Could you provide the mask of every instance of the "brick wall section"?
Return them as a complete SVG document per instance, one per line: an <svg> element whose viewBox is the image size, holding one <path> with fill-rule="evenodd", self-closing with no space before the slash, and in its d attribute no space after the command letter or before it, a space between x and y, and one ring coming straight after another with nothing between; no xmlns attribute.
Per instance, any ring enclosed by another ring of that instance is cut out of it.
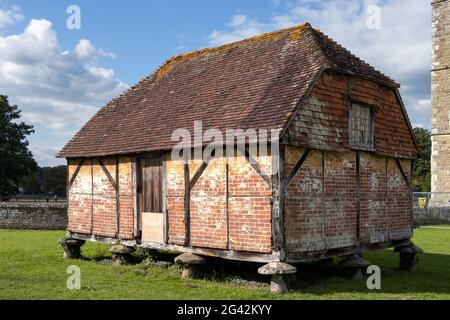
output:
<svg viewBox="0 0 450 320"><path fill-rule="evenodd" d="M227 168L225 159L217 159L211 162L200 178L191 192L191 246L218 249L230 249L238 251L267 253L271 252L271 202L272 190L242 156L230 159L228 168L229 184L228 182L229 200L227 205L226 199L227 189ZM184 181L183 163L167 160L166 164L167 186L167 198L169 229L169 240L171 244L183 245L185 240ZM260 157L256 160L267 173L271 171L271 156L267 157ZM192 161L189 166L191 180L201 165L201 161ZM229 224L227 226L227 207ZM229 248L227 239L229 229Z"/></svg>
<svg viewBox="0 0 450 320"><path fill-rule="evenodd" d="M181 161L171 161L168 156L166 160L167 194L168 230L169 243L177 245L184 245L185 239L185 214L184 201L185 193L184 170L184 163Z"/></svg>
<svg viewBox="0 0 450 320"><path fill-rule="evenodd" d="M285 196L286 234L287 247L289 252L311 252L337 248L350 247L356 244L356 159L353 153L336 153L313 151L303 165L288 188ZM286 151L286 176L289 174L303 153L305 149L290 147Z"/></svg>
<svg viewBox="0 0 450 320"><path fill-rule="evenodd" d="M26 202L12 203L0 202L0 229L14 229L18 230L22 229L43 230L64 230L67 226L67 203L34 203Z"/></svg>
<svg viewBox="0 0 450 320"><path fill-rule="evenodd" d="M402 107L395 91L371 81L339 74L332 71L326 71L316 83L309 98L301 107L289 129L289 135L292 142L297 145L325 150L351 152L349 141L349 96L355 101L373 106L375 113L375 147L378 154L383 155L406 158L415 158L417 154L410 129L408 125L408 121L403 112Z"/></svg>
<svg viewBox="0 0 450 320"><path fill-rule="evenodd" d="M323 233L324 229L323 216L323 187L322 154L320 151L312 151L300 170L286 191L285 198L285 217L286 239L287 252L296 252L319 251L325 249L325 242ZM301 157L304 151L303 149L292 147L286 147L285 166L286 176L288 176L297 162Z"/></svg>
<svg viewBox="0 0 450 320"><path fill-rule="evenodd" d="M272 207L271 202L272 190L251 166L244 157L230 158L229 171L229 182L230 244L232 250L267 253L271 252L271 211ZM256 160L266 173L270 174L271 170L271 156L257 158Z"/></svg>
<svg viewBox="0 0 450 320"><path fill-rule="evenodd" d="M133 177L133 173L132 158L119 158L119 179L120 201L120 235L122 239L134 239L134 205L135 207L134 198L134 191L133 187L135 183Z"/></svg>
<svg viewBox="0 0 450 320"><path fill-rule="evenodd" d="M286 243L288 252L310 252L349 247L358 245L357 220L357 194L356 153L337 153L313 150L286 191L285 212ZM366 245L383 242L390 240L403 240L412 237L411 203L409 189L400 172L394 159L374 155L362 152L360 158L360 240L359 245ZM303 148L290 147L286 148L286 177L291 171L304 152ZM405 174L409 177L411 164L409 160L402 160L401 164Z"/></svg>
<svg viewBox="0 0 450 320"><path fill-rule="evenodd" d="M288 189L286 196L286 226L288 251L301 252L353 246L357 244L356 153L351 149L349 141L349 109L352 101L368 105L373 109L375 120L375 153L360 152L360 244L369 244L383 242L392 239L405 239L411 235L411 205L408 187L396 165L395 157L411 159L417 155L408 121L395 90L361 78L339 74L333 71L326 71L316 83L309 97L299 110L288 130L290 139L294 144L324 151L313 151ZM287 176L305 149L289 147L286 154L286 174ZM406 176L410 174L410 161L405 159L402 163Z"/></svg>
<svg viewBox="0 0 450 320"><path fill-rule="evenodd" d="M74 181L69 193L68 202L68 230L72 232L87 234L91 234L92 224L92 204L93 200L92 187L92 160L85 160L85 161L79 172L77 177ZM69 175L70 179L76 171L79 161L75 160L68 160Z"/></svg>
<svg viewBox="0 0 450 320"><path fill-rule="evenodd" d="M92 233L97 236L114 237L116 236L116 196L115 191L100 165L97 161L92 161L93 183L93 228ZM112 158L104 159L105 166L115 180L116 170L116 160Z"/></svg>
<svg viewBox="0 0 450 320"><path fill-rule="evenodd" d="M450 107L449 103L450 99L450 83L448 79L450 78L450 50L450 1L433 1L433 38L432 42L433 46L432 85L432 156L431 166L432 170L432 192L450 192ZM448 205L438 201L433 201L432 205L436 207L440 207Z"/></svg>
<svg viewBox="0 0 450 320"><path fill-rule="evenodd" d="M361 193L360 216L360 234L362 243L374 243L383 242L388 239L387 228L387 224L388 214L386 205L387 201L387 158L373 155L365 153L361 153L360 160L360 181Z"/></svg>
<svg viewBox="0 0 450 320"><path fill-rule="evenodd" d="M389 239L394 240L403 239L412 236L412 229L413 223L412 218L411 195L394 159L388 159L387 177L388 175L387 184L387 191L388 195L387 199L388 211L388 221ZM409 180L411 169L410 161L404 160L400 162L409 182Z"/></svg>
<svg viewBox="0 0 450 320"><path fill-rule="evenodd" d="M325 228L324 235L326 248L330 249L354 246L357 243L356 232L356 159L354 153L339 153L323 152L324 162L324 212Z"/></svg>
<svg viewBox="0 0 450 320"><path fill-rule="evenodd" d="M69 231L77 233L106 237L117 237L116 192L97 160L87 159L84 163L73 184L69 192L68 227ZM126 240L130 240L134 238L134 204L133 185L132 162L132 158L119 158L120 226L120 238ZM106 158L102 160L114 180L116 176L116 158ZM69 177L72 177L78 165L79 160L69 160Z"/></svg>
<svg viewBox="0 0 450 320"><path fill-rule="evenodd" d="M227 249L227 225L226 180L226 160L224 158L212 160L195 185L191 192L191 245L195 247L200 247L222 249ZM201 161L192 161L189 168L191 179L192 179L203 162Z"/></svg>

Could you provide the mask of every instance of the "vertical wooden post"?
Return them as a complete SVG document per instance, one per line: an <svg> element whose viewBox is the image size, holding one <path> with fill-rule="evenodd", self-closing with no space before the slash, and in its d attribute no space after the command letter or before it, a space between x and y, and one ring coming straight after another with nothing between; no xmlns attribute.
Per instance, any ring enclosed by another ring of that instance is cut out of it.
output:
<svg viewBox="0 0 450 320"><path fill-rule="evenodd" d="M137 164L138 158L137 156L133 158L132 167L133 190L134 213L134 236L136 239L139 237L139 233L138 210L138 174L139 176L138 170L138 166Z"/></svg>
<svg viewBox="0 0 450 320"><path fill-rule="evenodd" d="M67 159L67 163L66 180L66 195L67 201L66 199L67 205L67 213L68 223L67 227L69 230L70 220L69 222L70 212L70 191L71 187L70 180L70 161L71 160Z"/></svg>
<svg viewBox="0 0 450 320"><path fill-rule="evenodd" d="M286 190L285 185L286 185L285 178L285 146L280 144L279 155L278 159L279 159L278 169L279 183L278 187L279 189L279 225L280 238L281 242L279 246L280 246L280 251L282 254L282 259L284 262L285 258L284 256L287 254L286 249L286 239L285 216L285 194Z"/></svg>
<svg viewBox="0 0 450 320"><path fill-rule="evenodd" d="M385 157L385 200L386 220L386 237L385 241L388 242L390 237L389 215L389 209L388 211L389 205L389 201L388 182L388 161L389 161L388 157Z"/></svg>
<svg viewBox="0 0 450 320"><path fill-rule="evenodd" d="M139 156L137 156L136 164L137 172L137 236L142 239L142 213L143 209L142 184L143 177L142 176L142 158Z"/></svg>
<svg viewBox="0 0 450 320"><path fill-rule="evenodd" d="M93 232L94 214L94 183L93 174L94 176L93 169L93 161L91 158L91 224L90 233L92 236Z"/></svg>
<svg viewBox="0 0 450 320"><path fill-rule="evenodd" d="M280 260L284 261L286 257L285 244L284 208L285 181L284 172L284 152L285 150L283 145L280 145L277 155L272 154L272 161L276 161L278 166L278 172L274 173L272 171L272 195L273 193L272 202L272 240L274 249L280 253Z"/></svg>
<svg viewBox="0 0 450 320"><path fill-rule="evenodd" d="M356 215L357 213L356 220L356 228L357 244L360 245L361 238L360 229L360 224L361 216L360 218L361 204L361 192L360 171L360 153L358 150L356 153Z"/></svg>
<svg viewBox="0 0 450 320"><path fill-rule="evenodd" d="M228 157L226 157L226 203L226 213L227 233L227 250L229 250L231 249L230 238L230 221L229 202L229 168Z"/></svg>
<svg viewBox="0 0 450 320"><path fill-rule="evenodd" d="M120 158L116 157L116 203L116 228L117 236L116 236L120 241L120 189L119 184L120 186L119 179L119 159Z"/></svg>
<svg viewBox="0 0 450 320"><path fill-rule="evenodd" d="M162 189L163 193L162 197L163 204L162 202L163 214L164 214L163 219L163 240L165 244L169 244L169 228L168 223L169 225L168 216L168 198L167 183L166 164L166 160L163 156L162 163L162 168L163 172L162 175L162 185L163 183Z"/></svg>
<svg viewBox="0 0 450 320"><path fill-rule="evenodd" d="M321 201L321 205L322 217L321 215L322 221L322 239L325 250L327 246L325 229L326 225L326 215L325 194L326 190L325 185L325 152L321 150L321 166L322 180Z"/></svg>
<svg viewBox="0 0 450 320"><path fill-rule="evenodd" d="M185 211L185 246L190 246L191 241L190 238L190 206L190 179L189 166L189 162L187 161L188 162L184 164L184 169L185 191L184 207Z"/></svg>

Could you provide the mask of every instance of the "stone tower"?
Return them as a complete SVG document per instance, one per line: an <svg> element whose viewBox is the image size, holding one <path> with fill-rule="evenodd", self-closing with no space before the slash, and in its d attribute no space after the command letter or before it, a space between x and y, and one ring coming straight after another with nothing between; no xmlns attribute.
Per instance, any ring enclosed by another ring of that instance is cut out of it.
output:
<svg viewBox="0 0 450 320"><path fill-rule="evenodd" d="M450 0L432 0L432 6L433 10L432 17L432 28L433 32L432 39L433 52L432 75L432 158L431 164L432 169L432 192L450 192Z"/></svg>

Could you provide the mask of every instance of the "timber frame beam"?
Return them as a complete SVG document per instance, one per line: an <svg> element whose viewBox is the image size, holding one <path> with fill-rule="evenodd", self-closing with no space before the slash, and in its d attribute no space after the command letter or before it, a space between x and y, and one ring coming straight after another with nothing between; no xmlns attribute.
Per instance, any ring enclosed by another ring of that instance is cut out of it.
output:
<svg viewBox="0 0 450 320"><path fill-rule="evenodd" d="M190 171L188 161L185 161L184 168L185 193L185 200L184 204L185 210L185 246L189 246L191 241L191 227L190 222L191 218L190 213L190 208L191 192L202 175L207 168L210 161L214 154L213 154L205 160L195 174L191 180L190 177Z"/></svg>
<svg viewBox="0 0 450 320"><path fill-rule="evenodd" d="M190 207L191 197L191 193L196 184L203 174L207 168L211 159L216 155L213 153L205 160L194 175L191 180L190 175L189 163L185 159L184 170L185 192L184 202L185 216L184 220L185 224L185 246L190 246L191 242L191 214ZM270 187L272 187L272 179L256 161L250 154L247 147L244 152L240 152L238 147L238 152L244 155L247 161L258 174L267 184ZM229 167L227 161L226 169L227 191L226 197L227 207L228 205L228 189ZM227 246L229 246L229 227L228 206L227 209Z"/></svg>
<svg viewBox="0 0 450 320"><path fill-rule="evenodd" d="M84 159L81 159L74 173L71 178L69 183L69 187L73 187L72 186L76 179L85 161Z"/></svg>
<svg viewBox="0 0 450 320"><path fill-rule="evenodd" d="M306 149L303 154L290 173L286 180L284 186L286 190L292 182L295 177L301 168L311 152L311 149Z"/></svg>
<svg viewBox="0 0 450 320"><path fill-rule="evenodd" d="M395 160L398 168L407 186L409 190L412 190L412 185L404 171L399 159L397 157Z"/></svg>
<svg viewBox="0 0 450 320"><path fill-rule="evenodd" d="M285 261L287 257L286 244L286 236L284 210L286 191L310 154L312 149L305 149L303 154L287 177L285 175L285 154L286 150L284 145L280 145L280 154L278 159L279 165L279 169L277 174L273 176L273 192L272 215L272 239L274 248L280 253L280 261Z"/></svg>
<svg viewBox="0 0 450 320"><path fill-rule="evenodd" d="M116 158L115 165L115 180L112 176L105 164L103 160L99 158L97 158L97 160L106 176L113 187L115 191L116 207L116 239L117 237L120 241L120 200L119 179L119 158Z"/></svg>
<svg viewBox="0 0 450 320"><path fill-rule="evenodd" d="M185 219L185 246L189 246L191 241L190 230L191 229L190 222L190 198L191 192L190 183L190 179L189 164L185 162L184 166L185 196L184 202L185 216L184 221Z"/></svg>
<svg viewBox="0 0 450 320"><path fill-rule="evenodd" d="M241 153L245 157L247 161L258 174L266 183L270 188L272 185L271 177L264 170L251 155L247 147L246 147L244 152L238 148L237 147L238 153Z"/></svg>
<svg viewBox="0 0 450 320"><path fill-rule="evenodd" d="M361 239L361 153L358 151L355 152L356 158L355 157L356 165L356 170L355 175L356 173L356 240L358 245L360 245Z"/></svg>
<svg viewBox="0 0 450 320"><path fill-rule="evenodd" d="M118 185L117 180L115 181L110 173L107 168L105 164L102 159L97 159L103 171L116 192L118 191Z"/></svg>
<svg viewBox="0 0 450 320"><path fill-rule="evenodd" d="M280 261L284 261L286 257L286 252L285 247L286 239L284 219L285 186L285 181L284 176L285 172L284 167L285 151L285 147L282 145L280 145L278 160L278 172L272 176L273 181L272 182L273 186L272 191L273 195L272 200L272 245L275 250L279 252Z"/></svg>

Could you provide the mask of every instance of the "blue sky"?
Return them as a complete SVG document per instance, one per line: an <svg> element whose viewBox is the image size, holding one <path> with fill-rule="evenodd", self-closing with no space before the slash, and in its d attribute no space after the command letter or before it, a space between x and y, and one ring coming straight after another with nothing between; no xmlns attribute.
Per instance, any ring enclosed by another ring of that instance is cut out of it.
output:
<svg viewBox="0 0 450 320"><path fill-rule="evenodd" d="M30 139L30 147L40 165L57 165L65 162L54 158L56 153L104 103L147 75L173 55L203 47L213 46L308 21L365 60L402 84L402 93L413 125L430 128L430 118L431 7L426 0L327 0L246 0L208 1L204 0L182 1L145 1L141 0L115 1L98 0L94 1L14 0L0 0L0 94L5 94L22 109L24 120L34 125L37 132ZM67 7L74 4L81 8L81 30L70 30L66 27ZM367 21L370 17L369 7L375 5L380 9L379 28L367 28Z"/></svg>
<svg viewBox="0 0 450 320"><path fill-rule="evenodd" d="M229 23L231 17L237 14L245 14L262 19L267 19L281 10L281 6L270 0L235 0L217 1L205 0L183 1L149 1L139 0L117 1L100 0L90 1L33 0L25 1L9 1L2 1L4 7L20 6L25 18L9 29L7 33L20 33L27 25L30 19L46 19L52 22L62 47L69 49L74 47L81 38L89 39L95 46L116 54L117 58L113 60L107 59L101 61L101 65L113 68L121 80L129 84L133 83L145 76L173 55L203 47L209 46L208 37L213 30L220 29ZM82 15L82 25L81 30L68 30L66 26L66 8L74 3L80 7Z"/></svg>

